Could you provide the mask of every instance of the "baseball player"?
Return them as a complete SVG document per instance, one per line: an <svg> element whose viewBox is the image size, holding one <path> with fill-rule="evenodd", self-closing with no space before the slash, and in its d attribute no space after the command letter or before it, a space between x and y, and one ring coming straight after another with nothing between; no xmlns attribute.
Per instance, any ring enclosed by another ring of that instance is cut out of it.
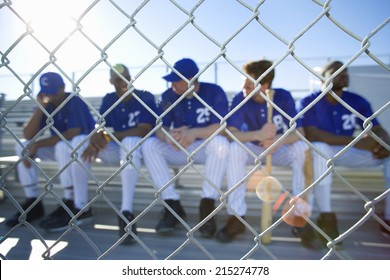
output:
<svg viewBox="0 0 390 280"><path fill-rule="evenodd" d="M205 164L205 179L202 186L202 191L199 209L199 217L202 224L199 230L204 237L210 237L215 234L216 228L214 217L207 217L215 208L215 200L219 198L219 192L225 171L229 142L224 136L219 135L209 138L220 126L220 120L228 112L228 102L226 94L220 86L211 83L199 82L196 78L192 80L197 74L199 70L193 59L185 58L175 62L174 67L179 75L174 71L162 78L171 83L171 87L162 94L159 107L163 116L163 128L157 131L157 137L149 138L142 147L144 160L155 186L159 191L165 206L164 214L156 228L156 232L164 234L172 232L179 221L173 212L182 218L186 217L180 201L180 197L170 179L169 165L182 166L192 162Z"/></svg>
<svg viewBox="0 0 390 280"><path fill-rule="evenodd" d="M122 185L122 200L120 212L122 216L118 216L119 230L119 238L125 234L125 228L129 222L133 221L135 217L133 211L133 203L135 186L139 174L137 170L141 168L141 149L132 150L142 141L143 137L148 134L157 121L154 115L156 111L156 104L155 97L149 92L135 89L131 91L128 88L128 84L131 79L129 70L124 64L116 64L110 71L110 83L116 88L114 92L106 94L102 101L100 112L101 115L106 114L104 118L105 122L105 128L98 131L91 137L89 145L82 155L82 158L87 162L93 162L97 157L105 164L125 166L120 173ZM132 235L128 235L122 242L122 244L129 244L135 241ZM84 170L80 167L77 171L81 178L85 179ZM136 225L133 222L131 231L137 235ZM107 129L111 129L111 135L107 133ZM123 97L123 99L117 104L118 100ZM115 140L119 140L120 146Z"/></svg>
<svg viewBox="0 0 390 280"><path fill-rule="evenodd" d="M38 164L35 159L57 161L60 169L70 162L72 149L78 145L94 127L94 120L86 104L77 96L67 99L71 93L64 92L65 85L61 76L53 72L47 72L40 77L40 85L41 89L37 96L37 100L43 108L37 107L23 129L25 140L21 140L24 146L16 145L16 154L20 157L24 156L28 149L29 157L17 166L20 182L24 189L26 199L21 208L26 209L35 203L34 207L27 213L27 221L30 222L43 216L44 210L41 200L36 200L39 195L38 186ZM79 194L87 191L87 186L79 186L73 176L73 167L79 164L75 162L63 170L59 176L60 182L64 189L64 204L74 213L78 212L88 203L81 199ZM57 231L65 227L70 219L69 213L60 205L54 212L49 215L41 222L41 226L50 231ZM92 215L90 211L85 211L78 219L77 224L81 225L91 221ZM19 223L18 219L20 215L19 211L5 223L11 227ZM50 129L50 136L31 140L44 129Z"/></svg>
<svg viewBox="0 0 390 280"><path fill-rule="evenodd" d="M290 121L276 109L273 110L272 123L267 123L267 101L258 93L254 94L250 99L245 98L256 89L253 80L256 80L272 66L272 61L262 60L247 63L243 68L246 74L253 79L245 78L242 91L236 94L233 98L231 106L231 110L237 110L228 119L228 128L239 141L231 140L227 170L227 178L228 190L235 189L228 197L228 206L227 208L229 216L227 223L216 235L216 239L221 242L231 242L239 234L245 232L245 227L238 218L239 215L244 220L247 209L245 198L246 188L246 183L238 184L246 175L246 165L253 164L255 160L239 143L240 142L257 155L261 154L284 134L288 130ZM297 194L303 190L305 182L303 172L303 166L305 158L305 152L308 147L304 142L299 140L298 136L294 133L289 133L272 152L272 161L274 165L285 166L291 166L293 170L292 185L293 193ZM274 103L288 115L293 118L297 113L294 100L288 91L281 89L275 89ZM271 87L275 74L273 69L260 81L261 84L260 91L264 92ZM297 121L297 130L303 134L300 121Z"/></svg>
<svg viewBox="0 0 390 280"><path fill-rule="evenodd" d="M368 135L358 141L356 145L342 153L338 158L332 158L354 139L356 128L362 129L364 121L357 116L328 93L314 104L303 116L302 120L307 139L313 143L314 147L312 151L314 181L327 171L327 160L332 159L332 163L337 166L374 166L383 164L386 186L390 187L390 152ZM340 69L344 64L339 61L332 61L323 67L322 74L326 81L330 80L333 84L332 91L345 102L366 118L371 117L373 113L370 104L363 97L343 89L348 86L349 76L346 68ZM336 238L339 234L336 216L332 211L330 199L332 179L332 175L328 174L315 188L311 204L315 201L318 207L320 215L317 221L320 228L332 239ZM318 237L311 226L307 225L303 229L301 236L302 243L308 247L318 247ZM380 125L377 119L373 119L371 131L387 143L390 143L389 135ZM300 101L300 109L304 109L322 93L318 91L311 94ZM390 226L390 196L387 196L384 220ZM380 229L383 234L389 235L389 230L382 226ZM320 239L326 244L329 240L321 235Z"/></svg>

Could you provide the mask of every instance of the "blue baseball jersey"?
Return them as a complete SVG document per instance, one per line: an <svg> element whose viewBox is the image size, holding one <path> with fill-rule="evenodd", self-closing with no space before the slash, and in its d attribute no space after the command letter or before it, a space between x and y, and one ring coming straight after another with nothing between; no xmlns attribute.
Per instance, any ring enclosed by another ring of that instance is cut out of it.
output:
<svg viewBox="0 0 390 280"><path fill-rule="evenodd" d="M220 119L218 115L214 114L210 109L195 97L189 98L185 98L173 107L169 108L180 96L177 94L170 88L162 94L159 104L160 114L168 110L169 110L163 118L163 124L166 126L175 128L183 126L187 126L191 128L198 127L205 127L212 124L220 123ZM215 84L201 82L199 85L199 92L196 93L203 101L222 117L226 115L228 111L228 102L226 94L221 87Z"/></svg>
<svg viewBox="0 0 390 280"><path fill-rule="evenodd" d="M100 114L104 114L107 110L111 110L105 117L107 127L112 127L116 131L123 131L137 126L141 123L146 123L154 126L156 122L156 119L151 112L140 103L136 98L132 97L126 102L122 101L112 108L111 107L119 98L115 92L107 94L103 99L102 104L100 110ZM156 104L154 95L147 91L134 90L133 94L140 98L153 112L156 112Z"/></svg>
<svg viewBox="0 0 390 280"><path fill-rule="evenodd" d="M267 123L267 102L259 104L250 98L247 102L243 103L239 109L228 118L228 126L232 126L243 131L252 131L260 129ZM275 104L285 112L288 116L292 117L296 116L297 112L294 100L290 92L283 89L274 89L275 91L273 100ZM277 134L281 134L288 130L290 121L278 111L274 107L273 110L272 122L276 126ZM233 98L230 111L232 110L242 102L245 98L244 93L239 91ZM302 125L300 120L297 120L297 127L301 127Z"/></svg>
<svg viewBox="0 0 390 280"><path fill-rule="evenodd" d="M348 136L353 136L356 128L363 128L363 121L341 104L339 102L335 105L330 103L323 97L311 108L302 116L302 122L304 127L313 126L325 131L339 135ZM355 110L364 116L369 117L373 114L371 106L367 100L361 96L344 90L341 98ZM301 110L307 106L322 93L319 91L311 94L301 100L299 104L299 110ZM374 118L372 122L374 126L380 123Z"/></svg>
<svg viewBox="0 0 390 280"><path fill-rule="evenodd" d="M53 126L61 133L73 128L81 128L81 134L87 134L91 132L94 128L95 122L92 116L88 107L81 98L77 96L73 96L70 100L68 100L62 108L53 116L54 124ZM53 104L49 104L46 108L47 112L51 114L56 109ZM41 120L40 127L42 128L46 126L47 117L44 115ZM56 135L56 133L51 129L51 136ZM66 93L68 98L71 93Z"/></svg>

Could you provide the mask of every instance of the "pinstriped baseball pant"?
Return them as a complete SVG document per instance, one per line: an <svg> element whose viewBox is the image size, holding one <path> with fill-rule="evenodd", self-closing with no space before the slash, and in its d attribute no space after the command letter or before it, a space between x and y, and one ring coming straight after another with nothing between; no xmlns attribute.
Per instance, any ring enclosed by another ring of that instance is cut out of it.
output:
<svg viewBox="0 0 390 280"><path fill-rule="evenodd" d="M170 199L175 200L179 200L180 196L172 183L168 184L171 177L169 166L183 166L187 164L189 160L186 153L180 150L177 150L169 144L160 140L156 137L150 137L142 146L143 158L156 189L161 191L161 198L164 200ZM207 198L218 199L219 195L218 191L221 187L226 168L229 146L229 142L225 137L217 135L193 156L194 163L200 163L205 164L205 172L204 176L210 180L203 181L201 198ZM191 144L186 150L190 153L194 152L205 140L198 140Z"/></svg>
<svg viewBox="0 0 390 280"><path fill-rule="evenodd" d="M373 157L371 152L353 147L342 153L342 155L333 161L335 166L360 167L377 166L383 166L384 177L386 186L386 189L390 187L390 157L383 160L378 160ZM342 150L345 146L332 146L322 142L312 142L315 148L312 152L313 158L313 174L315 180L327 171L327 161L336 154ZM332 174L328 174L314 189L314 199L318 206L320 212L331 212L331 204L330 197L332 181ZM387 195L385 202L385 218L390 221L390 195ZM320 155L321 152L326 158ZM314 201L310 201L312 205ZM314 150L318 150L320 153L319 153Z"/></svg>
<svg viewBox="0 0 390 280"><path fill-rule="evenodd" d="M235 185L246 176L246 165L254 164L254 158L251 157L247 151L242 148L237 142L231 142L227 170L227 176L228 190L235 186L235 190L228 196L228 213L232 214L231 209L239 215L242 216L246 214L247 208L245 199L246 187L246 182L240 185L236 186ZM305 159L305 153L309 146L303 141L298 141L294 143L281 145L272 155L272 164L276 166L292 166L292 191L294 195L299 193L305 188L305 180L303 170ZM264 148L253 143L245 143L246 147L257 155L260 155L264 150ZM265 163L265 158L263 158L262 163Z"/></svg>

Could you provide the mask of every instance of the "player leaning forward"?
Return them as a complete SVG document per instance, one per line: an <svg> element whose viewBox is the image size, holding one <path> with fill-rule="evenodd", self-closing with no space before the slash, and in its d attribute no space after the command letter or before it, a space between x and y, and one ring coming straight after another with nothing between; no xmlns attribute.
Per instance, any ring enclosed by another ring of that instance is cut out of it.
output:
<svg viewBox="0 0 390 280"><path fill-rule="evenodd" d="M165 208L165 213L155 229L159 233L165 233L172 232L179 221L173 212L184 219L185 213L180 201L179 195L170 179L169 165L183 166L189 162L189 154L195 152L191 157L194 162L205 164L204 176L208 178L203 181L199 211L200 221L207 217L215 208L215 201L220 197L219 190L221 186L227 161L229 142L224 136L219 135L209 138L220 126L220 121L226 114L228 110L228 102L226 94L221 87L215 84L200 82L195 77L199 70L195 62L187 57L174 63L174 68L181 74L180 76L174 71L162 78L171 83L171 87L162 94L159 104L160 113L163 113L163 127L155 133L157 137L149 138L142 147L144 160L156 188L161 191L161 198L170 209ZM216 230L214 218L206 220L199 230L203 236L213 236ZM205 145L201 149L197 150L201 145Z"/></svg>
<svg viewBox="0 0 390 280"><path fill-rule="evenodd" d="M386 187L390 187L390 151L380 144L372 136L366 135L352 147L348 149L335 159L333 157L355 139L354 135L356 127L363 128L363 121L332 96L329 92L311 107L303 116L302 120L307 139L311 141L315 148L312 153L313 159L313 174L315 180L327 171L329 158L335 166L350 166L350 167L383 165ZM344 63L337 61L332 61L323 67L322 74L326 81L330 80L333 85L331 90L346 103L366 118L371 117L373 113L369 102L362 97L345 89L349 83L349 76L346 68L341 69ZM337 225L336 216L332 211L330 198L332 179L331 172L314 188L314 198L320 213L318 224L329 237L333 239L339 235ZM308 247L316 247L316 234L308 224L301 234L302 243ZM376 118L373 118L371 131L388 144L390 143L389 135L380 125ZM302 99L299 107L303 109L316 99L322 93L318 91ZM390 226L390 194L385 201L385 209L384 222ZM390 236L390 231L381 224L380 231L385 235ZM322 242L326 243L329 241L321 235Z"/></svg>
<svg viewBox="0 0 390 280"><path fill-rule="evenodd" d="M94 126L94 120L86 104L77 96L70 97L70 93L65 91L65 84L61 76L54 72L46 72L40 78L40 85L41 89L37 96L37 101L39 105L25 125L23 132L26 139L22 140L23 146L16 144L16 154L21 157L23 149L27 148L29 152L29 157L34 160L27 159L17 165L20 182L25 191L26 201L21 208L26 209L34 203L39 195L38 185L39 164L37 159L44 161L57 161L61 171L59 177L61 185L64 189L64 205L72 212L76 214L87 205L86 195L88 191L88 184L79 184L75 177L75 170L80 164L75 162L64 168L71 160L71 154L74 150L92 130ZM41 221L40 225L48 231L60 231L66 229L71 218L67 211L61 204L57 209ZM38 201L32 209L28 212L27 217L28 222L41 217L44 213L42 201ZM76 224L79 225L88 223L92 221L92 215L90 209L84 209L83 213L78 217ZM46 128L49 129L48 115L52 120L52 125L49 136L34 138ZM13 217L7 220L6 225L15 226L18 222L19 212Z"/></svg>
<svg viewBox="0 0 390 280"><path fill-rule="evenodd" d="M129 88L128 84L131 80L129 69L124 64L116 64L110 71L110 82L115 88L115 92L107 93L104 97L100 109L100 114L105 116L105 127L96 132L91 138L88 146L81 157L87 162L93 162L97 157L101 160L103 164L112 165L121 165L122 169L120 173L122 186L122 191L121 214L118 218L119 228L119 237L123 237L125 233L125 228L129 222L133 221L135 217L133 210L134 193L137 179L139 174L137 170L141 168L141 152L140 148L134 149L150 131L156 122L154 115L155 107L155 100L154 95L147 91ZM122 244L129 244L135 241L132 235L128 235L122 242ZM85 171L80 168L78 170L80 180L86 181L87 177L84 176ZM132 222L131 230L133 234L137 234L136 224ZM111 129L111 134L107 133L107 129Z"/></svg>

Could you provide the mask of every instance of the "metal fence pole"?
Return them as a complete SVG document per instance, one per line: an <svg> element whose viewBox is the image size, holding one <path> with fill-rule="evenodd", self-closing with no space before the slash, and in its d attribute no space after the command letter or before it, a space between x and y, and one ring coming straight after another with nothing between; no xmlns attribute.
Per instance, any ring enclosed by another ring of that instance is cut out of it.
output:
<svg viewBox="0 0 390 280"><path fill-rule="evenodd" d="M3 112L4 111L3 104L5 99L5 95L4 93L0 93L0 112ZM2 147L2 138L3 130L1 126L0 128L0 154L2 155L3 150Z"/></svg>
<svg viewBox="0 0 390 280"><path fill-rule="evenodd" d="M0 93L0 112L2 113L4 111L3 104L5 99L5 95L4 93ZM3 154L2 141L3 128L1 126L0 129L0 155L2 155ZM2 190L0 190L0 200L1 202L4 198L4 194ZM3 172L3 168L1 165L0 167L0 174L1 176Z"/></svg>

